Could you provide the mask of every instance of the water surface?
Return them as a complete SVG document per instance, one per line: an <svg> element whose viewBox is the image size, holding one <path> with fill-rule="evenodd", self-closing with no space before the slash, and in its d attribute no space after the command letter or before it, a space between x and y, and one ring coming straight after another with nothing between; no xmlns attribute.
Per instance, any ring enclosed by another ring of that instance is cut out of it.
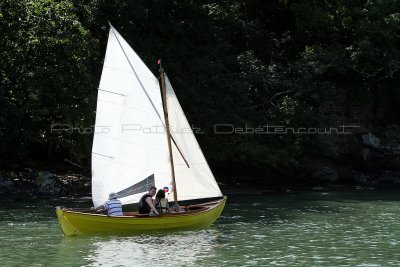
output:
<svg viewBox="0 0 400 267"><path fill-rule="evenodd" d="M90 207L90 199L64 199L0 201L0 266L7 266L199 266L400 266L399 244L400 240L400 214L399 209L400 191L359 190L348 192L291 192L258 196L231 196L221 217L213 226L206 230L179 232L164 234L129 236L92 236L64 237L60 231L53 207L57 205L80 207Z"/></svg>

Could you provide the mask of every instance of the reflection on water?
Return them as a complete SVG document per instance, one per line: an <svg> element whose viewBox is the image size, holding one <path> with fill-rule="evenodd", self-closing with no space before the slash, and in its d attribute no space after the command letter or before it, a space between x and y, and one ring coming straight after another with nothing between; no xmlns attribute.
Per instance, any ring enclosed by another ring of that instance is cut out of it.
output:
<svg viewBox="0 0 400 267"><path fill-rule="evenodd" d="M373 190L361 192L319 192L291 193L262 196L230 197L222 215L215 225L208 229L204 230L133 236L80 236L69 238L62 235L52 207L58 205L87 207L92 204L87 200L79 202L59 199L36 201L13 201L9 200L0 202L0 266L194 266L391 266L400 266L400 257L397 252L400 242L400 228L399 191L378 192Z"/></svg>
<svg viewBox="0 0 400 267"><path fill-rule="evenodd" d="M102 240L94 241L88 254L85 258L89 263L90 266L146 266L150 264L157 266L186 266L195 265L197 260L203 257L214 257L213 252L215 244L215 240L218 235L217 231L208 231L202 230L199 231L175 233L167 235L124 237L105 238Z"/></svg>

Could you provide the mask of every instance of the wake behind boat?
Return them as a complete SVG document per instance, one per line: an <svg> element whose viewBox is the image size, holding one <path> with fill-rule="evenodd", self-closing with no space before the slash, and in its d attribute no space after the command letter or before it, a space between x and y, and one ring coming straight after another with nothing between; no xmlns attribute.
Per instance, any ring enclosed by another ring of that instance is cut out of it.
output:
<svg viewBox="0 0 400 267"><path fill-rule="evenodd" d="M216 201L183 207L180 211L155 217L140 215L135 212L125 212L124 216L112 217L96 213L91 209L70 209L57 206L56 213L65 235L107 232L139 233L144 231L174 229L190 229L210 226L220 215L227 200L222 194L187 120L168 78L160 64L160 79L156 78L130 46L110 24L109 35L106 54L98 92L95 130L92 151L92 197L94 206L99 207L105 202L111 192L115 192L123 204L137 203L145 192L152 186L171 189L168 199L178 207L178 201L214 198L222 198Z"/></svg>

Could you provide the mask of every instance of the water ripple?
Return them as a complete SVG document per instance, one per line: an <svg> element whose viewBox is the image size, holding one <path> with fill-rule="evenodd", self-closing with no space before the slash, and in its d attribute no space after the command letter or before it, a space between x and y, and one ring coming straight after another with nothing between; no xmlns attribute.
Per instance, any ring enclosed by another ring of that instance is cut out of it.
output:
<svg viewBox="0 0 400 267"><path fill-rule="evenodd" d="M396 192L392 194L371 192L361 195L339 192L319 193L297 193L289 192L288 194L251 197L240 197L229 199L225 211L215 225L206 230L181 232L162 235L142 235L130 237L116 236L101 237L89 236L66 238L62 236L51 204L60 201L67 205L67 199L35 202L16 203L0 205L0 261L2 266L13 265L55 266L60 264L74 266L258 266L400 266L398 247L400 243L400 214L398 210L400 195ZM92 205L86 200L81 200L70 204L85 206Z"/></svg>

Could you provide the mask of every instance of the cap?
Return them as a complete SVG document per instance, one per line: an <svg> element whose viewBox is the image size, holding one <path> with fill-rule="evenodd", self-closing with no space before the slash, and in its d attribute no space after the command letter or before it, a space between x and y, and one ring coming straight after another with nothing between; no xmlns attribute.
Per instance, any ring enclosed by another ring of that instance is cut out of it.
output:
<svg viewBox="0 0 400 267"><path fill-rule="evenodd" d="M113 192L109 194L109 200L116 199L117 199L117 194Z"/></svg>

